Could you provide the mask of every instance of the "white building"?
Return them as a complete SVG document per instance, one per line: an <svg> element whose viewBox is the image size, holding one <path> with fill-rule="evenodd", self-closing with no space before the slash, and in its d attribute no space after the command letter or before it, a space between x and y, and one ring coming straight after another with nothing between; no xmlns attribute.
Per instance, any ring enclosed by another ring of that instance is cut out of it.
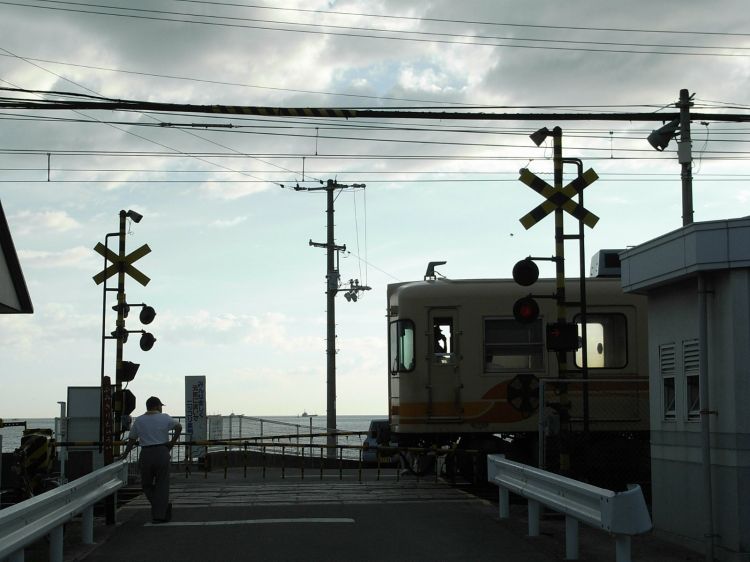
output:
<svg viewBox="0 0 750 562"><path fill-rule="evenodd" d="M739 219L695 223L621 253L622 283L624 291L646 294L648 298L651 441L654 528L656 532L699 550L712 551L719 560L750 561L750 217Z"/></svg>

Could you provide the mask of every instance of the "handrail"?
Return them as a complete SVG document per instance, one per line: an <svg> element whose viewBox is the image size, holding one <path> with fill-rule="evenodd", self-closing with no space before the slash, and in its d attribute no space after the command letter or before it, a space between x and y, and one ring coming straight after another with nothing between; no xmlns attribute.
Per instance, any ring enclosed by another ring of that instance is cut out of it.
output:
<svg viewBox="0 0 750 562"><path fill-rule="evenodd" d="M634 484L627 491L618 493L533 467L507 460L504 455L487 455L488 482L499 486L499 514L501 519L509 518L509 491L528 498L528 518L529 536L538 536L541 505L566 515L566 559L573 560L578 558L578 522L582 522L615 535L616 562L631 562L631 535L645 533L653 527L640 487Z"/></svg>
<svg viewBox="0 0 750 562"><path fill-rule="evenodd" d="M63 562L63 524L73 519L76 514L83 513L82 540L84 544L93 544L93 507L95 503L111 495L127 483L127 462L118 461L59 487L0 511L0 560L23 560L23 549L45 535L50 535L50 562Z"/></svg>

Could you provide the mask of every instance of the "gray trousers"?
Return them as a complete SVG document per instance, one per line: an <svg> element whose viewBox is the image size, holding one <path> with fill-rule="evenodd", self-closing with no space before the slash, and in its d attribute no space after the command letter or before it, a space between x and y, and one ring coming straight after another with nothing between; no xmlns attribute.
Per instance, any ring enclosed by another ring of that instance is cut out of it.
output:
<svg viewBox="0 0 750 562"><path fill-rule="evenodd" d="M140 454L140 467L142 488L151 505L152 519L166 519L169 500L169 474L170 454L167 446L143 447Z"/></svg>

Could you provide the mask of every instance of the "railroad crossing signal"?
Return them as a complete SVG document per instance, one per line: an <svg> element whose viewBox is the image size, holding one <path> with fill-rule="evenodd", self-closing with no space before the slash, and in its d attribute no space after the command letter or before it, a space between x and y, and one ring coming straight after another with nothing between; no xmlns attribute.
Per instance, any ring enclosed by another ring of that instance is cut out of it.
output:
<svg viewBox="0 0 750 562"><path fill-rule="evenodd" d="M137 260L151 252L150 247L146 244L121 258L120 256L100 243L97 244L94 250L112 263L111 265L93 277L94 281L98 285L119 271L120 263L124 263L124 271L145 287L151 279L132 265Z"/></svg>
<svg viewBox="0 0 750 562"><path fill-rule="evenodd" d="M594 170L590 169L561 189L556 189L524 167L520 172L519 180L548 199L519 220L527 230L554 210L561 208L591 228L599 221L598 217L570 198L579 193L587 186L594 182L599 177Z"/></svg>

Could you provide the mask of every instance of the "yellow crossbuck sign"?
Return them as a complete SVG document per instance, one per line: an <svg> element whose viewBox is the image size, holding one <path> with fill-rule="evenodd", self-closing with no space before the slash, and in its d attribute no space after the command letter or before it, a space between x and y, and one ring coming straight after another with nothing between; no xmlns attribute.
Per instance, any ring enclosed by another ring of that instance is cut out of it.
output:
<svg viewBox="0 0 750 562"><path fill-rule="evenodd" d="M100 284L105 280L119 271L120 263L124 263L124 271L145 287L151 279L132 265L137 260L151 252L150 247L146 244L135 250L129 254L121 258L118 254L107 248L102 243L98 243L94 250L112 263L111 265L93 277L96 284Z"/></svg>
<svg viewBox="0 0 750 562"><path fill-rule="evenodd" d="M561 189L556 189L524 167L520 172L520 180L546 198L548 199L519 220L527 230L554 210L561 208L591 228L599 221L598 217L570 198L579 193L587 186L594 182L599 177L594 170L590 169Z"/></svg>

